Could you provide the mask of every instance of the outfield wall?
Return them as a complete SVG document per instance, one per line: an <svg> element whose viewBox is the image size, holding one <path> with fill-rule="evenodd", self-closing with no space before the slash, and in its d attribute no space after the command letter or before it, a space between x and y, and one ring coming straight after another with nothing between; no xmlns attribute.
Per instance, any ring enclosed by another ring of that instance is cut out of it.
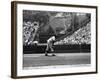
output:
<svg viewBox="0 0 100 80"><path fill-rule="evenodd" d="M55 51L53 52L58 53L87 53L91 52L91 45L89 44L85 44L77 45L79 44L75 44L73 45L55 45L54 48ZM32 45L28 46L23 46L23 53L26 54L37 54L41 53L41 54L45 52L46 46L47 45L43 45L37 46Z"/></svg>

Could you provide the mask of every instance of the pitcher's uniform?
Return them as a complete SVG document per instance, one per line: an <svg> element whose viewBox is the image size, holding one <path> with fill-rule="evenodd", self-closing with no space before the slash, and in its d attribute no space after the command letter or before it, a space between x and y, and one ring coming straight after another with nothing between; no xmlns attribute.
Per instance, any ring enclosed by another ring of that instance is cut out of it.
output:
<svg viewBox="0 0 100 80"><path fill-rule="evenodd" d="M47 45L45 55L48 56L48 53L51 52L54 57L56 55L52 52L54 52L53 45L55 40L55 36L50 37L47 41Z"/></svg>

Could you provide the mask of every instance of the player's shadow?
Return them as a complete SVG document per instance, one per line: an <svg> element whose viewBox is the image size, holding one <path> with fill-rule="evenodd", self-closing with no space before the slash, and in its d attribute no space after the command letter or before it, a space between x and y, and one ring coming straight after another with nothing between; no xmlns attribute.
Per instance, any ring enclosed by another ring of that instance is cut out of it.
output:
<svg viewBox="0 0 100 80"><path fill-rule="evenodd" d="M44 56L50 57L53 57L57 55L54 54L48 54Z"/></svg>

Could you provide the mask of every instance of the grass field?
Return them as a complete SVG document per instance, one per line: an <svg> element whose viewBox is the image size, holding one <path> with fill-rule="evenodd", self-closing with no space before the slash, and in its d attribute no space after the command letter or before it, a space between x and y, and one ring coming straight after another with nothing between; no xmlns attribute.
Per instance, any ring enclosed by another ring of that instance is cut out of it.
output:
<svg viewBox="0 0 100 80"><path fill-rule="evenodd" d="M25 68L36 67L49 66L64 65L77 65L86 64L90 64L91 62L91 54L89 53L58 53L60 54L56 54L56 56L53 56L49 55L51 56L46 56L43 54L24 54L23 61L23 67Z"/></svg>

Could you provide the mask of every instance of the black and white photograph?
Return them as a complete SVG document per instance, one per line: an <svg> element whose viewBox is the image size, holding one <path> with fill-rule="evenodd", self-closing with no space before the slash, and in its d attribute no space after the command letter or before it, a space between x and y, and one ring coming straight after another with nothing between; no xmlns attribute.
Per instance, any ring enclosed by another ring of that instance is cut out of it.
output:
<svg viewBox="0 0 100 80"><path fill-rule="evenodd" d="M80 66L84 64L90 65L91 63L91 14L89 13L70 12L66 12L44 11L25 10L24 10L23 11L23 56L23 68L28 68L44 66L67 65L80 65Z"/></svg>
<svg viewBox="0 0 100 80"><path fill-rule="evenodd" d="M14 67L12 72L14 73L13 75L17 77L23 77L28 76L33 77L54 75L56 76L61 74L79 74L92 73L96 73L97 71L97 21L97 16L96 11L97 13L97 7L95 6L89 6L73 5L55 4L45 3L17 2L13 2L12 5L13 6L12 11L13 17L14 17L12 21L13 22L12 27L13 32L12 37L13 42L12 43L12 48L15 50L12 50L12 59L15 61L12 61L13 65L12 66Z"/></svg>

